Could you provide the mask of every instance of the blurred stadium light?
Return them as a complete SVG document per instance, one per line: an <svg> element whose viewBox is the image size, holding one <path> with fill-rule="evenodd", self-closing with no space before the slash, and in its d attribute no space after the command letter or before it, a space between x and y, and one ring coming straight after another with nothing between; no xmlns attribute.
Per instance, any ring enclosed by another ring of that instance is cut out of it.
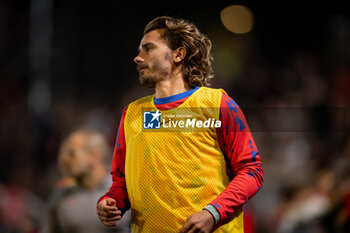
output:
<svg viewBox="0 0 350 233"><path fill-rule="evenodd" d="M252 30L254 23L254 16L251 10L245 6L241 5L231 5L226 7L222 10L220 14L221 20L226 29L234 33L239 34L244 34L249 32Z"/></svg>

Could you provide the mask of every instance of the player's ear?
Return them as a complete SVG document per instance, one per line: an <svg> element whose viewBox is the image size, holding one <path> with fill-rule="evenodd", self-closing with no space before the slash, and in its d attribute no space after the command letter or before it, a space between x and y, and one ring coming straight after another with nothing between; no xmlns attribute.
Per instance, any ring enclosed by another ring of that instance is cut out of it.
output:
<svg viewBox="0 0 350 233"><path fill-rule="evenodd" d="M178 63L182 61L186 57L187 51L184 47L180 46L182 47L180 47L175 50L174 51L174 59L175 63Z"/></svg>

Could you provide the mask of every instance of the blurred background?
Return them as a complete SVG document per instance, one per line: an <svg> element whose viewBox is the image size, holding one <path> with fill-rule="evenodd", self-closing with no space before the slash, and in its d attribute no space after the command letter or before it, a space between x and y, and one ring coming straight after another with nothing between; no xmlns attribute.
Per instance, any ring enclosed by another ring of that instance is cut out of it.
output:
<svg viewBox="0 0 350 233"><path fill-rule="evenodd" d="M61 176L57 164L58 149L62 139L68 132L80 126L94 127L105 133L113 147L123 107L130 102L145 95L152 94L152 90L140 86L134 61L144 26L156 16L167 15L188 19L212 40L215 77L212 81L212 87L224 89L240 106L245 114L262 157L265 174L263 187L245 207L246 211L247 231L260 233L275 232L350 232L350 139L349 135L350 101L350 11L340 0L328 0L310 4L305 1L282 1L277 4L264 1L222 1L199 2L181 1L157 3L145 2L46 0L0 0L0 232L36 232L50 193L58 187Z"/></svg>

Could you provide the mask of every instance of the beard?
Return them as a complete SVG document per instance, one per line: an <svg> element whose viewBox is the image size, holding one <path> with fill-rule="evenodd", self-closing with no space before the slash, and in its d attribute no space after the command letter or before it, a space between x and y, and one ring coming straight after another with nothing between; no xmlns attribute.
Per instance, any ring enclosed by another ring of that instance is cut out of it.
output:
<svg viewBox="0 0 350 233"><path fill-rule="evenodd" d="M139 64L137 65L137 69L139 72L139 80L141 85L146 87L153 88L155 87L156 83L156 77L153 76L149 74L145 74L147 71L147 69L149 73L150 71L150 67L146 64Z"/></svg>
<svg viewBox="0 0 350 233"><path fill-rule="evenodd" d="M156 81L156 77L152 76L149 76L140 74L139 79L141 85L149 88L153 88L155 87L157 82Z"/></svg>
<svg viewBox="0 0 350 233"><path fill-rule="evenodd" d="M157 82L161 81L164 77L168 76L170 72L170 68L166 65L158 60L154 61L153 65L143 64L139 64L137 65L137 69L139 72L139 80L141 85L150 88L155 88ZM166 60L166 59L171 60L167 56L163 59Z"/></svg>

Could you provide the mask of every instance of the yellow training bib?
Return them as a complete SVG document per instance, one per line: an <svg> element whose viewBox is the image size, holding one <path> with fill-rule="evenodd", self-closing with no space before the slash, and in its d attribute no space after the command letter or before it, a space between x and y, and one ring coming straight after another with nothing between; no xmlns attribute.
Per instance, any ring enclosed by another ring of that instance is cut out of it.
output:
<svg viewBox="0 0 350 233"><path fill-rule="evenodd" d="M230 181L226 173L224 156L218 143L215 127L219 127L220 104L223 90L202 87L197 90L179 106L171 110L159 111L154 104L154 95L147 96L131 103L128 107L124 125L126 144L125 174L128 193L131 205L132 219L131 232L178 232L189 216L200 211L223 191ZM243 212L230 222L218 228L215 232L243 232Z"/></svg>

